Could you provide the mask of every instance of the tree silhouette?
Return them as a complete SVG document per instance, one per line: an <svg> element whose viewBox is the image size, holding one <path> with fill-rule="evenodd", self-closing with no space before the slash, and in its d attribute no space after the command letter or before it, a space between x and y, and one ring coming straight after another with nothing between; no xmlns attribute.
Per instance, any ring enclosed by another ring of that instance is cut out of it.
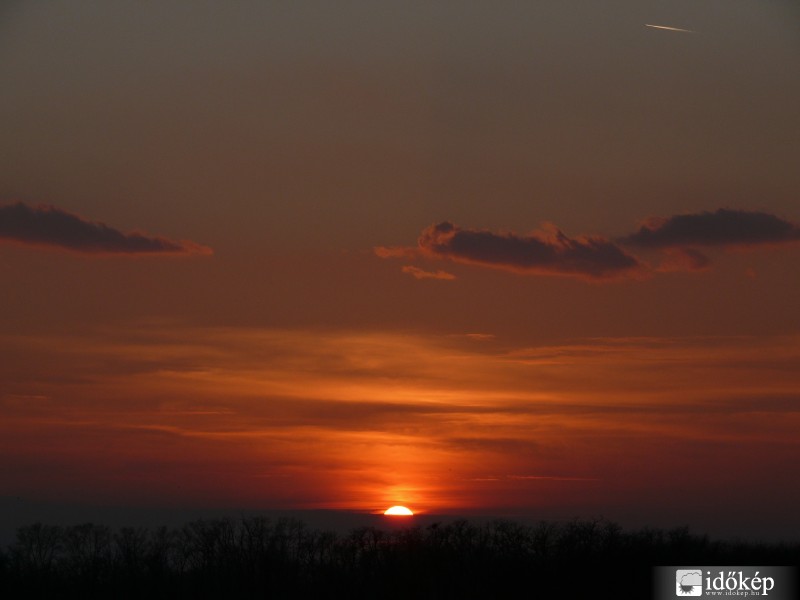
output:
<svg viewBox="0 0 800 600"><path fill-rule="evenodd" d="M684 527L669 530L645 529L627 532L614 522L598 519L528 525L500 519L479 526L464 520L401 529L357 528L344 535L308 529L301 520L256 518L196 520L177 528L122 528L115 532L104 526L88 523L65 527L36 523L19 528L14 543L0 554L0 598L128 599L279 598L318 597L366 599L505 598L524 590L526 598L649 598L652 566L668 564L738 564L793 565L800 562L800 544L759 544L713 541ZM621 566L628 575L625 590L618 586Z"/></svg>

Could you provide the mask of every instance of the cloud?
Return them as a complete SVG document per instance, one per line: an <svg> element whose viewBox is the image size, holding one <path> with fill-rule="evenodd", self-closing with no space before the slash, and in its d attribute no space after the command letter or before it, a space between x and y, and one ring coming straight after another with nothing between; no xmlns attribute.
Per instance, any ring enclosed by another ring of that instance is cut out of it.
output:
<svg viewBox="0 0 800 600"><path fill-rule="evenodd" d="M150 236L138 232L124 233L103 223L90 221L56 207L43 205L32 207L20 202L0 206L0 241L13 242L32 245L64 248L73 251L90 254L141 255L167 255L212 254L212 249L190 241L178 241L156 236Z"/></svg>
<svg viewBox="0 0 800 600"><path fill-rule="evenodd" d="M593 279L605 279L636 274L642 267L641 263L614 243L603 238L585 236L575 239L569 238L560 230L552 226L548 230L525 235L510 233L497 233L486 230L463 229L449 222L444 222L431 226L423 231L418 241L421 252L429 256L528 274L574 276Z"/></svg>
<svg viewBox="0 0 800 600"><path fill-rule="evenodd" d="M379 246L374 248L374 253L381 258L406 258L411 259L419 257L419 249L412 247L389 247Z"/></svg>
<svg viewBox="0 0 800 600"><path fill-rule="evenodd" d="M456 276L450 273L441 270L433 272L427 271L424 270L415 266L408 265L402 267L402 272L409 274L418 279L428 279L451 280L456 279Z"/></svg>
<svg viewBox="0 0 800 600"><path fill-rule="evenodd" d="M668 218L651 217L645 221L637 232L619 240L619 242L645 248L669 248L685 246L749 246L771 244L780 244L800 241L800 227L777 216L765 212L719 209L714 212L705 211L700 213L676 215Z"/></svg>
<svg viewBox="0 0 800 600"><path fill-rule="evenodd" d="M469 339L477 341L488 341L496 339L496 335L488 333L467 333L463 336Z"/></svg>
<svg viewBox="0 0 800 600"><path fill-rule="evenodd" d="M415 247L376 247L373 252L381 258L428 259L434 258L527 274L572 276L596 281L627 277L642 279L653 273L684 271L697 272L710 270L711 260L702 249L709 247L736 249L782 245L800 241L800 225L766 212L723 209L676 215L669 217L647 217L636 232L614 240L599 236L581 236L570 238L554 225L546 224L541 230L525 235L515 233L463 228L447 221L432 225L423 230ZM402 270L418 278L452 278L444 271L432 272L406 265ZM634 253L647 250L659 250L663 252L660 262L652 265Z"/></svg>
<svg viewBox="0 0 800 600"><path fill-rule="evenodd" d="M711 261L707 256L695 249L691 248L667 248L664 252L664 257L661 263L656 269L661 272L688 271L704 271L709 269Z"/></svg>
<svg viewBox="0 0 800 600"><path fill-rule="evenodd" d="M511 475L507 478L515 480L543 480L566 481L598 481L598 478L573 477L563 476L551 476L529 475Z"/></svg>

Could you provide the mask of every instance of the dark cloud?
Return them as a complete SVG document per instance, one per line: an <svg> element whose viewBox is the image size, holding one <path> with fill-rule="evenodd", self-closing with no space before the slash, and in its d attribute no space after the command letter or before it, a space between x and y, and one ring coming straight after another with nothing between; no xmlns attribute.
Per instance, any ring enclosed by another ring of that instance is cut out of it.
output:
<svg viewBox="0 0 800 600"><path fill-rule="evenodd" d="M155 236L150 236L137 232L125 233L98 222L93 222L55 207L42 205L34 207L19 203L0 206L0 240L32 245L53 246L84 253L93 254L150 255L157 254L179 255L192 254L208 254L212 252L210 248L188 241L177 241Z"/></svg>
<svg viewBox="0 0 800 600"><path fill-rule="evenodd" d="M508 270L528 274L565 275L596 279L603 279L632 275L640 271L642 266L639 261L612 242L600 237L583 237L573 240L556 228L523 236L512 233L495 233L487 230L463 229L449 222L443 222L424 229L419 239L419 248L426 254L455 261Z"/></svg>
<svg viewBox="0 0 800 600"><path fill-rule="evenodd" d="M665 248L685 246L746 246L794 242L800 240L800 227L777 216L767 213L725 209L720 209L716 211L677 215L667 218L648 218L637 232L618 241L645 248Z"/></svg>
<svg viewBox="0 0 800 600"><path fill-rule="evenodd" d="M634 234L613 240L598 236L580 236L572 239L552 225L527 235L478 229L466 229L449 222L442 222L424 229L416 247L376 247L373 252L381 258L444 258L459 262L506 270L525 274L574 276L594 280L628 277L643 278L654 272L689 271L707 271L711 265L711 259L700 249L708 247L741 248L786 244L800 241L800 226L770 213L728 209L676 215L666 218L648 217ZM664 254L659 264L650 265L630 252L632 248L661 250ZM409 265L403 271L419 278L437 275Z"/></svg>

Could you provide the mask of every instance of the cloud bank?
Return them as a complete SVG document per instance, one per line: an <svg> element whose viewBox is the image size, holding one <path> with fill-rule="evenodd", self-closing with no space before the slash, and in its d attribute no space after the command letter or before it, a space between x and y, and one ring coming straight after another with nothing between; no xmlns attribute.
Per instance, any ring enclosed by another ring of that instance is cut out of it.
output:
<svg viewBox="0 0 800 600"><path fill-rule="evenodd" d="M510 233L497 233L486 230L464 229L449 222L444 222L431 226L423 231L418 241L420 250L428 255L460 262L508 270L522 273L575 276L593 279L603 279L632 275L640 269L641 263L614 243L603 238L584 236L576 239L570 238L557 228L525 235Z"/></svg>
<svg viewBox="0 0 800 600"><path fill-rule="evenodd" d="M726 209L719 209L714 212L706 212L676 215L668 218L652 217L647 219L637 232L620 240L620 242L644 248L667 248L685 246L748 246L768 244L777 244L800 241L800 227L779 217L768 213Z"/></svg>
<svg viewBox="0 0 800 600"><path fill-rule="evenodd" d="M376 247L373 252L381 258L440 259L532 275L553 275L572 276L590 280L608 280L626 278L643 278L654 272L689 271L708 271L712 260L697 248L707 247L730 248L766 247L800 242L800 226L768 212L723 209L662 217L647 217L636 233L612 240L599 236L581 236L570 238L554 225L546 225L543 230L524 235L508 232L499 233L483 229L466 229L446 221L428 227L422 231L416 247ZM658 250L664 253L660 264L649 265L630 250ZM444 272L431 272L412 266L405 266L402 271L418 278L437 277Z"/></svg>
<svg viewBox="0 0 800 600"><path fill-rule="evenodd" d="M652 338L594 338L556 345L524 340L481 345L464 336L404 334L382 331L232 327L192 327L164 321L23 335L0 332L0 342L7 350L0 364L0 436L7 451L0 454L6 487L69 490L80 480L80 490L123 500L146 490L156 498L189 501L199 495L230 506L255 502L369 511L389 504L398 489L408 489L429 512L464 507L496 507L499 498L510 507L576 507L586 496L585 484L623 512L652 501L653 491L687 485L686 456L702 461L689 483L702 494L745 499L731 509L731 523L740 524L739 514L753 507L748 491L758 481L766 508L775 513L776 532L795 522L800 486L782 476L800 461L797 432L800 421L800 336ZM724 490L704 473L724 472L733 463L741 465ZM619 474L626 471L644 474L621 485ZM112 460L97 449L104 447L119 449ZM773 497L789 494L777 508ZM63 457L54 470L52 456Z"/></svg>
<svg viewBox="0 0 800 600"><path fill-rule="evenodd" d="M212 254L211 248L189 241L178 241L156 236L150 236L138 232L124 233L103 223L90 221L76 215L52 206L41 205L32 207L18 201L18 203L0 206L0 241L14 242L31 245L56 247L87 254L141 255L173 255Z"/></svg>

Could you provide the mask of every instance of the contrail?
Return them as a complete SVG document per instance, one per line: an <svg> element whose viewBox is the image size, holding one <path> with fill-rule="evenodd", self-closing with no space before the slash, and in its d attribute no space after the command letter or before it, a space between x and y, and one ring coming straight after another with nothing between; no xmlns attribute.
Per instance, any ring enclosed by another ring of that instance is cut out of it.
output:
<svg viewBox="0 0 800 600"><path fill-rule="evenodd" d="M689 33L696 33L695 31L691 30L673 27L650 24L645 24L646 27L654 28L664 30L680 32Z"/></svg>

